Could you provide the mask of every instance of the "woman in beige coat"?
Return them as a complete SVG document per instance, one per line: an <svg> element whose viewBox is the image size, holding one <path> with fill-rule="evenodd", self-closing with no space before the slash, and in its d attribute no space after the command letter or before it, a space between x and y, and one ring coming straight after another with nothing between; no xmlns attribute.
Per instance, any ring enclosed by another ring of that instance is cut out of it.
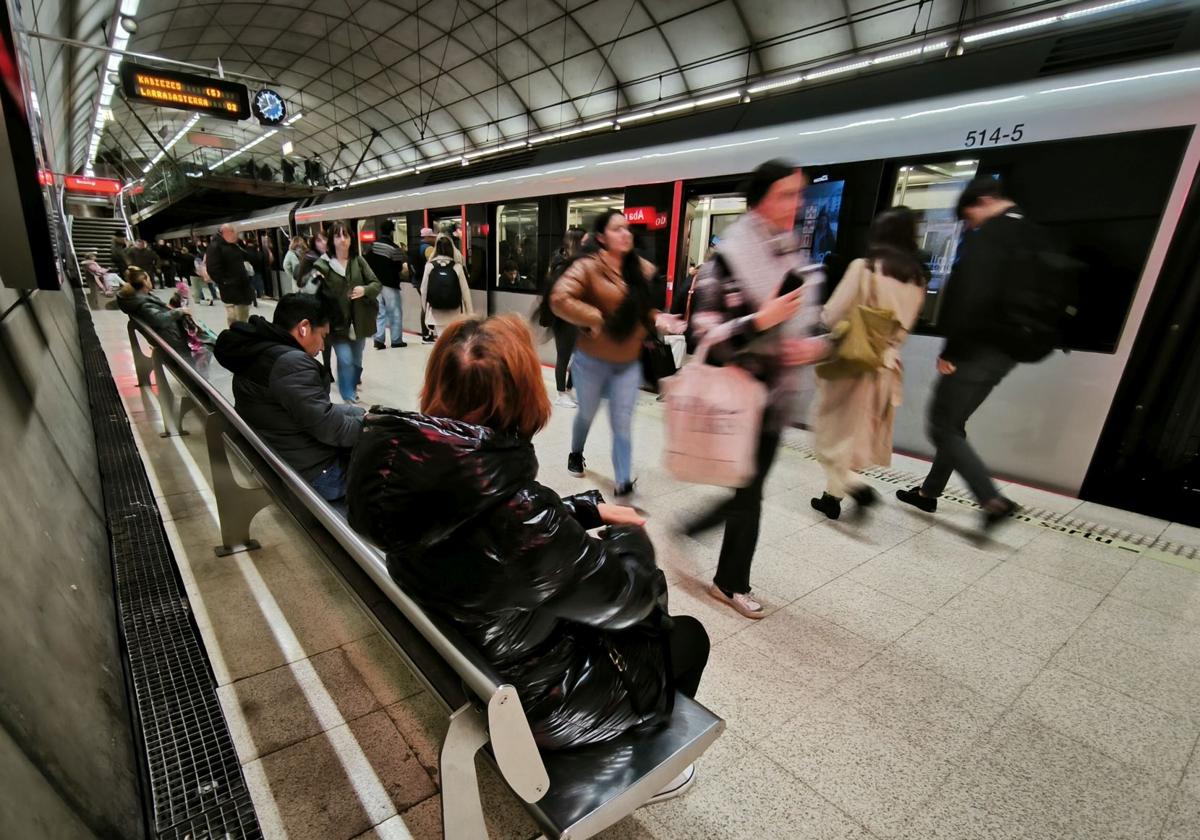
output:
<svg viewBox="0 0 1200 840"><path fill-rule="evenodd" d="M871 227L867 258L853 261L823 310L822 321L831 328L848 317L852 307L861 304L891 310L899 324L884 357L884 367L855 376L835 379L819 379L817 408L814 420L816 455L827 476L827 488L821 497L811 499L812 507L834 520L840 516L842 498L848 494L862 510L878 501L874 489L854 477L853 471L876 465L888 466L891 462L895 408L902 402L902 365L900 350L924 306L927 276L916 245L916 215L906 207L897 207L881 213Z"/></svg>

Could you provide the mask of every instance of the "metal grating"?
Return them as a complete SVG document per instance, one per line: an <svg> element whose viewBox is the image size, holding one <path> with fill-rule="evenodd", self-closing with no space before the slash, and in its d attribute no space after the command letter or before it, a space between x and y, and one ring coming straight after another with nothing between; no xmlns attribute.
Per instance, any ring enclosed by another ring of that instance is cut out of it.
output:
<svg viewBox="0 0 1200 840"><path fill-rule="evenodd" d="M161 838L253 840L262 836L232 741L216 695L215 684L163 526L110 369L82 296L76 292L78 320L108 524L118 610L144 755L155 830Z"/></svg>
<svg viewBox="0 0 1200 840"><path fill-rule="evenodd" d="M1170 53L1188 22L1191 12L1185 10L1162 14L1137 20L1123 21L1063 36L1056 40L1039 73L1044 76L1075 71L1118 63L1147 59Z"/></svg>

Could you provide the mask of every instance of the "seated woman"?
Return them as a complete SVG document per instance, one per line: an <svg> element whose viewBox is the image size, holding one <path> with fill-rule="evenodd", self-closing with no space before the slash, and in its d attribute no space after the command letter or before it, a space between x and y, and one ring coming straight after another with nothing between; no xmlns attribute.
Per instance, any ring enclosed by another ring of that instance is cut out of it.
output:
<svg viewBox="0 0 1200 840"><path fill-rule="evenodd" d="M703 626L693 618L668 616L663 608L666 585L640 517L633 509L605 504L597 491L564 498L536 481L538 466L531 438L549 420L551 408L528 326L510 313L485 320L463 319L448 326L431 353L421 396L421 414L381 408L370 411L351 459L347 489L350 524L386 548L391 575L426 607L448 619L518 691L540 747L555 749L602 741L668 720L676 689L693 697L708 655L709 641ZM610 526L593 538L588 529Z"/></svg>
<svg viewBox="0 0 1200 840"><path fill-rule="evenodd" d="M148 272L136 266L130 266L125 273L126 281L117 292L117 304L119 309L129 316L138 318L152 329L185 359L191 357L184 321L188 314L186 310L179 308L173 309L152 293L152 281Z"/></svg>

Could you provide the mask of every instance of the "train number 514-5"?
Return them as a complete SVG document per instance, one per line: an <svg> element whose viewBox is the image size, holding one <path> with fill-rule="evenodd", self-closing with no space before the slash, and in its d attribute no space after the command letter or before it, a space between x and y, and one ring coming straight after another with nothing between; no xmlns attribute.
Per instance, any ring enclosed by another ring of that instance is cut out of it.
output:
<svg viewBox="0 0 1200 840"><path fill-rule="evenodd" d="M1001 127L995 127L991 129L982 129L969 131L964 142L965 147L974 147L988 145L997 145L1003 142L1019 142L1023 136L1024 123L1020 123L1007 130Z"/></svg>

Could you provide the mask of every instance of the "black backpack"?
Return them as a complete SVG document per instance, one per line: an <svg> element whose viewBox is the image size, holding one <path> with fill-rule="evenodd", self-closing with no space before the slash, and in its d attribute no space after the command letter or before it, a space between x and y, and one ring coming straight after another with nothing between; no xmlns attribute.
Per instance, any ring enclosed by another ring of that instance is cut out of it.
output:
<svg viewBox="0 0 1200 840"><path fill-rule="evenodd" d="M1004 349L1019 363L1036 363L1048 357L1054 350L1065 346L1065 337L1077 310L1079 279L1083 264L1057 250L1041 228L1019 216L1010 214L1012 218L1021 220L1021 242L1017 249L1016 269L1006 280L999 319L1006 335Z"/></svg>
<svg viewBox="0 0 1200 840"><path fill-rule="evenodd" d="M428 282L426 296L427 303L433 310L459 310L462 305L462 295L458 276L451 262L433 261Z"/></svg>

